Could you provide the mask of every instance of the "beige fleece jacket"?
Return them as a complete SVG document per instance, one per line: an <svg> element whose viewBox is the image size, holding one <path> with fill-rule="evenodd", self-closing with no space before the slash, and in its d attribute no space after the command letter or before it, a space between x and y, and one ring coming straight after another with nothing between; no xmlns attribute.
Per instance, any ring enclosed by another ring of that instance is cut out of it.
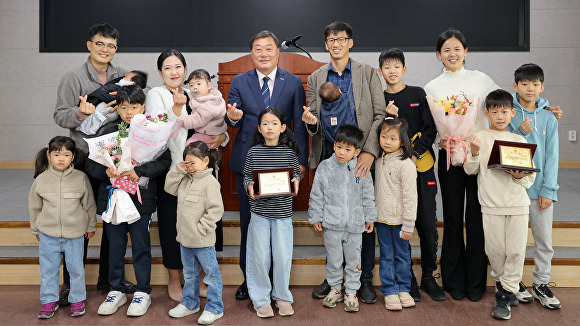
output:
<svg viewBox="0 0 580 326"><path fill-rule="evenodd" d="M73 239L83 236L86 232L96 232L96 206L91 186L88 177L82 172L71 167L61 173L51 167L36 177L29 193L29 203L30 225L33 234L38 235L39 231L48 236Z"/></svg>
<svg viewBox="0 0 580 326"><path fill-rule="evenodd" d="M216 236L215 231L217 222L222 218L224 210L222 198L220 191L220 184L212 174L213 169L209 168L203 171L196 172L193 176L189 174L178 165L177 165L168 172L166 179L165 186L166 192L170 194L178 197L177 218L177 241L187 248L201 248L215 246Z"/></svg>
<svg viewBox="0 0 580 326"><path fill-rule="evenodd" d="M393 225L397 225L402 224L402 231L413 233L417 211L417 202L418 198L416 180L417 176L416 167L411 159L401 160L400 155L402 151L401 149L397 152L382 156L375 161L375 199L378 213L377 222Z"/></svg>
<svg viewBox="0 0 580 326"><path fill-rule="evenodd" d="M474 133L481 140L479 155L474 157L469 153L463 168L467 174L478 174L477 178L478 188L478 198L481 205L482 214L499 215L520 215L529 214L529 210L530 200L526 190L533 185L535 178L535 173L524 177L520 179L515 179L508 173L502 170L488 169L487 167L494 141L499 140L526 143L525 137L506 131L498 131L487 129L482 129Z"/></svg>

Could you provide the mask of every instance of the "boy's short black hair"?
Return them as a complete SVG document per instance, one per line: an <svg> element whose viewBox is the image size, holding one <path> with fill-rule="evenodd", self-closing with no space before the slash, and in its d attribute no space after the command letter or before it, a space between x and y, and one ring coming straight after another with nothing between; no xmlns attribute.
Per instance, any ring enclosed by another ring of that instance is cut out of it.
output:
<svg viewBox="0 0 580 326"><path fill-rule="evenodd" d="M489 93L486 98L485 101L486 110L497 107L508 107L513 108L513 96L508 92L502 89L498 89Z"/></svg>
<svg viewBox="0 0 580 326"><path fill-rule="evenodd" d="M143 71L137 70L133 70L129 72L135 75L131 79L134 83L134 84L139 86L143 89L147 87L148 73Z"/></svg>
<svg viewBox="0 0 580 326"><path fill-rule="evenodd" d="M335 143L344 143L349 145L353 145L357 149L362 149L364 139L364 135L362 131L357 127L353 125L344 125L339 128L335 137Z"/></svg>
<svg viewBox="0 0 580 326"><path fill-rule="evenodd" d="M324 30L324 34L325 40L327 39L330 34L337 34L342 31L346 32L348 38L352 38L352 29L350 25L346 23L337 21L326 26Z"/></svg>
<svg viewBox="0 0 580 326"><path fill-rule="evenodd" d="M146 97L142 89L139 85L130 85L128 86L122 86L117 92L116 101L117 105L127 102L133 104L139 104L144 105Z"/></svg>
<svg viewBox="0 0 580 326"><path fill-rule="evenodd" d="M403 65L404 68L405 66L405 58L404 54L402 50L398 48L390 48L380 53L379 60L379 68L382 68L384 62L388 60L395 60L400 61Z"/></svg>
<svg viewBox="0 0 580 326"><path fill-rule="evenodd" d="M514 73L514 79L517 84L521 81L528 81L533 82L539 80L542 84L544 81L544 74L542 68L537 65L532 63L528 63L523 65L516 69Z"/></svg>
<svg viewBox="0 0 580 326"><path fill-rule="evenodd" d="M94 36L100 33L103 37L107 38L111 38L117 40L119 39L119 32L114 27L107 23L103 22L101 22L90 27L89 32L89 41L92 41Z"/></svg>

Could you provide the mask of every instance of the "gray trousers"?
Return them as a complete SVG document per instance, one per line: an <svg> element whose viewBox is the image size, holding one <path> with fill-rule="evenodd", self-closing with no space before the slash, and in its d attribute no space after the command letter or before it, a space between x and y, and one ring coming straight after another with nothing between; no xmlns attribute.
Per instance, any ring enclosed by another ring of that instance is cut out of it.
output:
<svg viewBox="0 0 580 326"><path fill-rule="evenodd" d="M553 212L554 204L547 208L541 211L539 209L539 203L537 199L531 199L530 211L529 212L530 223L535 245L534 246L534 259L535 269L533 273L533 282L538 285L541 284L547 284L549 281L551 273L551 262L554 252L552 245L552 234Z"/></svg>
<svg viewBox="0 0 580 326"><path fill-rule="evenodd" d="M343 277L343 262L346 275L344 284L346 293L351 294L355 294L360 287L362 233L351 233L344 231L336 231L328 229L324 229L324 243L327 254L326 274L326 278L331 288L335 288L340 291Z"/></svg>

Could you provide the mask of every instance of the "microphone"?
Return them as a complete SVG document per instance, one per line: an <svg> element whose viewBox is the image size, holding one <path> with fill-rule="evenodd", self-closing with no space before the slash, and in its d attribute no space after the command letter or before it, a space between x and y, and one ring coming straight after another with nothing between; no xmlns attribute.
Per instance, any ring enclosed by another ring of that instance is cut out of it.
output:
<svg viewBox="0 0 580 326"><path fill-rule="evenodd" d="M282 49L286 49L291 46L296 46L296 42L301 38L302 38L303 35L298 35L293 38L288 40L286 40L281 43L281 47Z"/></svg>

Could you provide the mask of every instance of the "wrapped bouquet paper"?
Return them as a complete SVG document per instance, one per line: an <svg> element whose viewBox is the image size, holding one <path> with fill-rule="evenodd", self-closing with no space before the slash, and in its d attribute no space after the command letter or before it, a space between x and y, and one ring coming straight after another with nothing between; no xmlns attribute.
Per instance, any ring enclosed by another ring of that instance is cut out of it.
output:
<svg viewBox="0 0 580 326"><path fill-rule="evenodd" d="M446 139L447 159L447 169L449 169L450 165L459 166L464 163L467 155L467 143L463 140L472 134L474 129L478 108L478 98L474 96L471 100L465 93L440 98L436 102L431 95L427 95L427 99L436 127L441 139ZM451 144L455 149L451 155Z"/></svg>
<svg viewBox="0 0 580 326"><path fill-rule="evenodd" d="M127 142L128 138L128 125L123 122L117 126L120 131L89 139L85 139L89 148L89 159L94 161L107 167L114 166L120 173L132 170L134 166L131 159L131 149ZM134 195L136 192L140 201L140 196L138 183L129 181L128 179L119 186L118 178L110 178L111 183L107 207L106 211L102 215L103 221L117 225L123 222L133 223L139 219L140 215L137 210L130 197L126 192L125 189L135 190Z"/></svg>
<svg viewBox="0 0 580 326"><path fill-rule="evenodd" d="M135 165L139 165L153 160L159 157L167 148L167 141L171 138L175 136L171 131L176 121L175 119L169 119L166 113L160 113L153 115L138 114L133 117L131 121L131 127L128 134L129 144L132 150L132 160Z"/></svg>
<svg viewBox="0 0 580 326"><path fill-rule="evenodd" d="M160 156L167 149L167 141L171 136L171 130L176 120L169 120L166 113L160 113L154 117L147 115L139 114L132 117L130 129L126 123L119 124L119 131L95 138L85 139L89 146L89 159L108 167L113 166L121 173L131 170L135 167L153 160ZM110 178L111 183L107 209L102 215L103 221L115 224L126 222L130 224L138 220L140 216L129 194L136 194L139 202L141 202L139 186L147 186L148 177L141 177L138 182L130 181L125 175L117 178Z"/></svg>

